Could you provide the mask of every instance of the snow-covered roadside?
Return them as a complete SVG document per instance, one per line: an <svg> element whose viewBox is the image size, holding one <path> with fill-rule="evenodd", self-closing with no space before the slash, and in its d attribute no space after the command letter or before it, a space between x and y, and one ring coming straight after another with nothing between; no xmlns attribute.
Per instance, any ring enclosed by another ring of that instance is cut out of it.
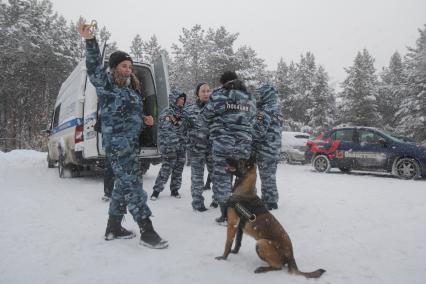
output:
<svg viewBox="0 0 426 284"><path fill-rule="evenodd" d="M192 211L190 204L190 168L185 166L182 189L183 198L179 200L170 197L168 192L163 192L157 202L148 201L154 215L153 222L160 234L170 242L169 249L159 251L137 246L138 239L107 242L102 239L106 223L107 204L100 201L102 193L102 179L94 176L72 179L58 179L57 169L47 169L44 153L23 150L0 154L0 250L2 257L0 261L0 283L229 283L313 283L422 283L426 277L426 245L426 181L405 181L396 179L387 175L343 174L337 171L329 174L320 174L312 171L311 166L279 165L278 174L278 184L280 192L280 208L272 213L282 222L292 240L299 269L306 271L323 268L328 271L318 280L309 280L280 271L257 275L252 272L255 268L265 264L257 256L254 249L255 242L245 235L243 245L238 255L231 255L227 261L218 261L213 258L222 253L225 239L225 228L216 225L213 220L220 213L213 209L201 214ZM150 193L160 166L150 168L144 179L145 189ZM137 231L137 227L129 214L125 222L126 227ZM210 203L211 192L207 192L206 204Z"/></svg>

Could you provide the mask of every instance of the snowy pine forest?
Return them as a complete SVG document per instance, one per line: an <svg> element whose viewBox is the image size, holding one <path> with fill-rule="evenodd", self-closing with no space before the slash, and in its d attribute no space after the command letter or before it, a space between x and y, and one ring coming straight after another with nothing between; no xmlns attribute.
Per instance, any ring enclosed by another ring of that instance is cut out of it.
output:
<svg viewBox="0 0 426 284"><path fill-rule="evenodd" d="M195 85L203 80L213 86L218 86L217 77L223 70L234 69L252 90L264 83L272 83L279 90L282 113L285 121L284 126L286 130L299 130L317 133L325 129L342 124L347 124L379 127L419 142L426 140L426 25L419 27L419 34L415 45L394 53L389 60L389 65L381 70L376 70L374 56L366 48L354 55L352 66L343 66L348 76L336 87L332 87L326 70L311 52L302 53L298 62L279 62L274 70L268 69L264 59L260 58L254 49L247 45L235 46L239 33L231 33L223 26L216 29L196 25L192 27L183 27L176 43L169 48L159 46L156 34L145 40L136 33L127 50L138 61L150 62L162 52L167 54L171 87L192 94ZM50 0L9 0L0 2L0 150L27 149L45 150L45 139L41 132L48 126L57 94L62 83L84 55L84 43L76 31L76 25L80 18L71 23L54 11ZM99 27L97 39L109 42L108 52L116 51L117 45L107 27Z"/></svg>

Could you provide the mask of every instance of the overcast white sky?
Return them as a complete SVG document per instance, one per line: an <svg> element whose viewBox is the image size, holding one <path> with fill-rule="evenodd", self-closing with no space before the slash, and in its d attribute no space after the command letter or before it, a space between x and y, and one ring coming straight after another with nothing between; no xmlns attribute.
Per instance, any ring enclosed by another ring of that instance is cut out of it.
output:
<svg viewBox="0 0 426 284"><path fill-rule="evenodd" d="M137 33L144 39L148 39L152 34L156 35L161 46L170 51L171 43L178 43L178 37L182 32L182 27L189 28L200 23L204 29L215 28L223 25L230 32L240 34L235 47L247 45L255 49L260 57L266 60L269 69L275 69L281 57L287 62L299 60L300 54L310 51L314 53L317 64L323 65L329 73L331 80L341 82L347 76L343 68L352 65L356 53L366 47L376 59L376 68L379 72L383 66L388 65L390 57L396 50L403 54L407 51L406 46L414 46L419 34L417 29L422 28L426 22L426 0L240 0L166 0L138 1L124 0L116 1L94 0L52 0L54 10L69 20L76 21L80 15L88 19L96 19L100 26L106 26L112 34L112 40L117 41L119 48L128 51L131 41Z"/></svg>

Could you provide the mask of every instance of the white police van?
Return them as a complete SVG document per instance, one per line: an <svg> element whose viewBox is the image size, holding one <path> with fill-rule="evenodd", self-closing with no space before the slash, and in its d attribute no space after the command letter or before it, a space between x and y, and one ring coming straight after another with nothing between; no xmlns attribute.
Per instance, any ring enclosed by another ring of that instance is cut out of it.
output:
<svg viewBox="0 0 426 284"><path fill-rule="evenodd" d="M89 80L86 68L85 59L83 59L62 84L56 102L50 125L46 131L48 135L48 149L47 160L49 169L58 165L60 178L78 176L81 170L93 167L103 167L105 160L105 151L102 146L102 133L97 131L97 123L99 119L98 98L94 87ZM155 164L161 162L160 158L157 125L159 113L163 108L168 107L168 95L170 91L167 66L163 53L153 64L133 62L134 72L141 82L145 113L154 117L155 125L143 131L141 135L141 161L142 173L146 172L151 162ZM104 65L108 64L104 56Z"/></svg>

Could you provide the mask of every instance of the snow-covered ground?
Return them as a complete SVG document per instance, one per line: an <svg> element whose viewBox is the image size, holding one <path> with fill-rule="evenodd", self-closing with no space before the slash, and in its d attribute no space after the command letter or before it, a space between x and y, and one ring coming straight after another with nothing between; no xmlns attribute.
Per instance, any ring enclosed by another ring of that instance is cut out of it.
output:
<svg viewBox="0 0 426 284"><path fill-rule="evenodd" d="M198 214L191 209L190 184L190 168L186 166L183 174L182 199L178 200L170 197L168 190L162 193L159 200L148 204L154 213L153 222L159 233L171 243L167 250L154 250L138 246L138 238L126 240L103 241L103 235L107 218L107 204L100 201L103 191L102 178L94 176L70 179L59 179L56 169L47 169L45 154L33 151L11 151L0 156L0 283L168 283L233 283L312 283L426 283L426 180L414 181L404 181L386 175L370 174L342 174L338 171L327 174L315 173L310 166L280 165L277 173L280 196L279 209L272 212L283 225L292 239L296 260L300 269L308 272L322 267L328 271L319 280L310 280L281 271L258 274L253 274L254 268L266 264L257 257L254 248L255 242L245 235L239 255L231 255L227 261L218 261L214 257L223 253L226 228L214 224L214 218L220 214L217 209ZM150 194L159 166L150 169L144 179L145 188ZM137 227L129 214L123 226L137 231ZM208 205L211 199L211 192L206 192Z"/></svg>

